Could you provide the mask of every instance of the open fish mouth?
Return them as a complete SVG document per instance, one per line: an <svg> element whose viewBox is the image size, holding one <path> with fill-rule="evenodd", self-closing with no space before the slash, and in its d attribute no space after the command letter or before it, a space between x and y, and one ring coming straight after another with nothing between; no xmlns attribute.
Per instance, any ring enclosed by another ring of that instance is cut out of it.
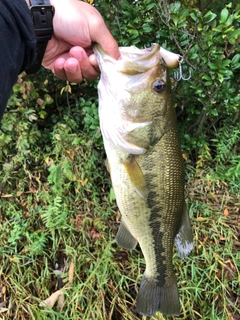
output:
<svg viewBox="0 0 240 320"><path fill-rule="evenodd" d="M151 44L153 45L149 48L140 49L134 46L126 47L119 47L121 56L118 60L118 64L117 71L131 75L137 73L145 72L149 69L154 67L158 63L160 58L161 58L168 68L177 68L179 60L179 55L171 52L163 48L158 44ZM116 60L111 57L104 52L100 45L96 44L93 49L95 54L97 55L97 60L101 63L101 59L116 64Z"/></svg>

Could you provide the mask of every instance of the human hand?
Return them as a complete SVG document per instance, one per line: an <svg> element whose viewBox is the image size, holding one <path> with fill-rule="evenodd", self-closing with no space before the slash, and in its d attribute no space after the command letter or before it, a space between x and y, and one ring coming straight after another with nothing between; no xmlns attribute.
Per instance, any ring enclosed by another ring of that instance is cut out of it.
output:
<svg viewBox="0 0 240 320"><path fill-rule="evenodd" d="M93 53L92 46L94 42L99 43L105 52L117 60L120 56L117 43L108 30L99 12L92 6L82 1L76 0L51 0L51 4L55 7L55 12L53 22L54 32L52 38L48 43L42 63L45 68L51 69L58 78L72 82L80 82L84 79L93 80L97 78L99 74L98 66L95 55Z"/></svg>

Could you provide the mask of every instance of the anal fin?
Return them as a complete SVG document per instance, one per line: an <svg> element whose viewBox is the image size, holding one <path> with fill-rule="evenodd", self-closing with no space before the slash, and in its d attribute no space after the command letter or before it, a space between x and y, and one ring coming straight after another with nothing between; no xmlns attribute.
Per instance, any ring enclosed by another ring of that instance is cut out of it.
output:
<svg viewBox="0 0 240 320"><path fill-rule="evenodd" d="M139 195L139 196L145 200L147 199L148 194L148 190L146 185L146 181L143 173L141 169L134 156L131 156L122 162L129 177L131 182L133 185L135 190Z"/></svg>
<svg viewBox="0 0 240 320"><path fill-rule="evenodd" d="M138 241L135 239L125 225L123 221L121 221L116 237L116 241L118 245L125 249L130 250L134 248L137 244Z"/></svg>
<svg viewBox="0 0 240 320"><path fill-rule="evenodd" d="M183 258L190 253L193 248L193 238L192 229L190 221L186 204L184 204L183 212L180 230L179 231L175 238L175 242L180 258L184 259Z"/></svg>

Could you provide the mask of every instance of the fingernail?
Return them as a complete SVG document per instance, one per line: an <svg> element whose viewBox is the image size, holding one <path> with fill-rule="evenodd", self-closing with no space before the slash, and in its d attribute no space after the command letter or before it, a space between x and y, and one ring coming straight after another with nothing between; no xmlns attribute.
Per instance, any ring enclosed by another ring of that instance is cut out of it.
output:
<svg viewBox="0 0 240 320"><path fill-rule="evenodd" d="M56 66L57 64L57 67L63 69L64 68L65 60L66 59L60 58L57 60Z"/></svg>
<svg viewBox="0 0 240 320"><path fill-rule="evenodd" d="M77 67L75 66L76 67L69 68L68 72L69 71L71 73L75 73L77 71Z"/></svg>
<svg viewBox="0 0 240 320"><path fill-rule="evenodd" d="M72 50L71 53L72 57L73 57L79 61L79 62L82 61L83 56L81 51L80 53L79 50Z"/></svg>

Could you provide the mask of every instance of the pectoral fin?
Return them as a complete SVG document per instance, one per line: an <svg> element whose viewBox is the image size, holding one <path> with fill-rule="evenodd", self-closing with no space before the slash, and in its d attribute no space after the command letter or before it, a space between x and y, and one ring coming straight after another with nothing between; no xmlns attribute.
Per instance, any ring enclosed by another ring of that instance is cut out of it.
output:
<svg viewBox="0 0 240 320"><path fill-rule="evenodd" d="M121 221L118 232L117 231L116 240L117 244L123 248L130 250L133 249L137 245L137 241L132 235L125 225L123 221Z"/></svg>
<svg viewBox="0 0 240 320"><path fill-rule="evenodd" d="M133 184L134 188L139 195L139 196L145 200L147 199L148 193L146 182L144 175L141 169L134 156L130 156L132 157L128 157L125 161L124 159L123 164L128 175L132 184Z"/></svg>
<svg viewBox="0 0 240 320"><path fill-rule="evenodd" d="M184 205L183 213L182 217L181 226L179 231L175 238L175 242L180 258L183 258L190 253L193 248L193 237L191 225L189 217L188 212L186 205Z"/></svg>

